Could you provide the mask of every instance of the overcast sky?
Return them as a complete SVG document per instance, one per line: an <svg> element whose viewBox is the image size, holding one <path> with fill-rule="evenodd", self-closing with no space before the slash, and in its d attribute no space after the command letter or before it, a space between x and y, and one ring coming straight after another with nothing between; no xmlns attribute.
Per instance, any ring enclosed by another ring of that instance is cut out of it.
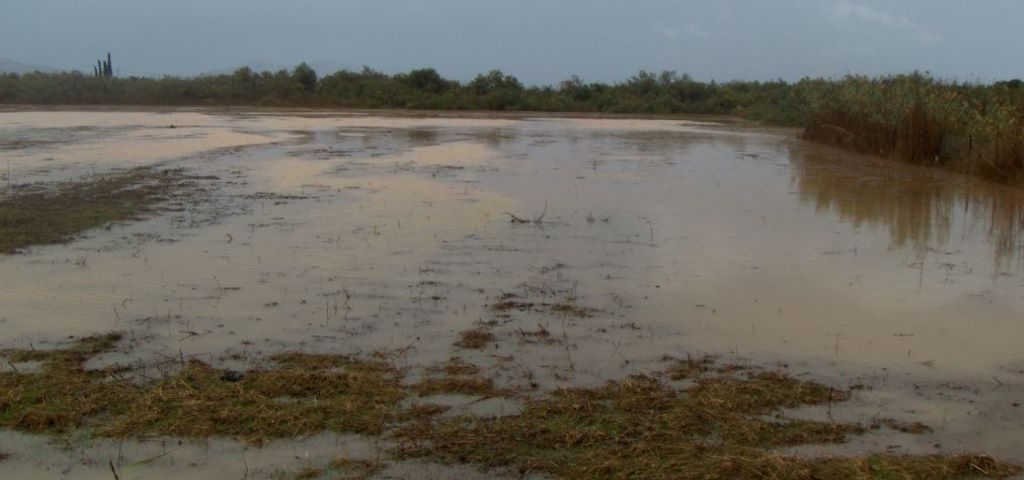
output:
<svg viewBox="0 0 1024 480"><path fill-rule="evenodd" d="M1015 0L511 0L0 0L0 57L51 67L90 71L96 59L110 50L120 74L192 74L223 70L243 64L289 66L304 61L332 69L368 65L390 73L431 65L448 77L464 80L489 69L502 69L528 83L554 83L575 73L587 81L621 81L639 70L675 70L703 80L764 79L904 72L917 69L963 80L1024 77L1024 1Z"/></svg>

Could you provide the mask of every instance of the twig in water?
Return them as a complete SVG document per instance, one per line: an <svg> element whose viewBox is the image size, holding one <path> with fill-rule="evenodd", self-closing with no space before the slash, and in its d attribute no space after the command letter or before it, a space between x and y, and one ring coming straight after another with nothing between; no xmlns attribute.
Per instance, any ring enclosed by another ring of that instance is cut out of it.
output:
<svg viewBox="0 0 1024 480"><path fill-rule="evenodd" d="M510 218L511 223L520 224L530 223L530 221L519 217L514 214L510 212L503 212L511 217L511 220Z"/></svg>
<svg viewBox="0 0 1024 480"><path fill-rule="evenodd" d="M120 480L120 478L112 461L113 460L108 460L108 463L113 475L114 479L116 480Z"/></svg>
<svg viewBox="0 0 1024 480"><path fill-rule="evenodd" d="M540 214L540 215L534 218L533 223L538 224L540 224L545 216L548 208L548 204L549 203L545 202L544 208Z"/></svg>
<svg viewBox="0 0 1024 480"><path fill-rule="evenodd" d="M536 216L532 219L526 219L518 216L510 212L502 212L510 217L510 222L514 224L529 224L531 223L540 225L542 223L547 211L548 207L547 201L545 203L543 210Z"/></svg>

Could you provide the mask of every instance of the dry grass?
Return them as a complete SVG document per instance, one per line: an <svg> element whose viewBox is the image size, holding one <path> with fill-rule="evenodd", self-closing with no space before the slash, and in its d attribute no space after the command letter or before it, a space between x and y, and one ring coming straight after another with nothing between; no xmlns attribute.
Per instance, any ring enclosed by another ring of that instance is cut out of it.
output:
<svg viewBox="0 0 1024 480"><path fill-rule="evenodd" d="M67 242L82 232L115 222L132 220L151 212L156 204L186 186L191 179L180 170L135 169L124 173L94 178L85 181L63 183L51 188L16 191L0 199L0 254L10 254L28 246L61 243Z"/></svg>
<svg viewBox="0 0 1024 480"><path fill-rule="evenodd" d="M430 403L415 403L405 413L406 418L411 419L421 419L441 414L451 409L449 406Z"/></svg>
<svg viewBox="0 0 1024 480"><path fill-rule="evenodd" d="M140 383L116 380L108 370L85 370L83 364L92 356L112 348L119 336L110 335L80 340L66 350L9 352L8 357L14 361L43 360L43 367L40 373L0 373L0 426L30 432L57 433L88 427L103 436L126 437L158 434L182 437L232 436L255 444L274 438L294 437L326 430L378 434L398 415L398 405L406 395L397 370L380 362L365 362L340 356L289 354L273 357L277 367L249 371L238 381L225 381L220 371L198 361L188 362L175 374L159 380Z"/></svg>
<svg viewBox="0 0 1024 480"><path fill-rule="evenodd" d="M932 428L920 422L911 422L890 418L880 418L880 419L875 420L877 426L883 426L900 432L912 434L918 434L929 433L933 431Z"/></svg>
<svg viewBox="0 0 1024 480"><path fill-rule="evenodd" d="M459 333L459 340L455 342L455 346L465 349L471 349L480 350L484 348L489 344L495 341L495 335L485 328L477 328L475 329L467 330Z"/></svg>
<svg viewBox="0 0 1024 480"><path fill-rule="evenodd" d="M678 359L668 356L664 357L663 360L673 362L667 371L670 379L675 380L679 380L690 379L710 372L714 366L716 361L716 357L708 355L698 357L693 357L689 356L685 359Z"/></svg>
<svg viewBox="0 0 1024 480"><path fill-rule="evenodd" d="M783 419L779 409L808 405L817 405L846 400L849 393L775 373L760 373L741 378L722 376L698 379L692 387L679 392L650 377L635 377L594 389L562 389L543 399L529 400L520 416L485 419L472 417L435 419L402 426L393 434L397 444L394 453L401 457L427 457L447 463L472 463L487 468L508 469L521 474L541 473L560 478L740 479L747 478L827 479L864 478L958 478L966 476L1000 477L1019 472L1018 468L981 456L925 457L876 456L812 460L781 456L772 451L775 447L816 443L837 443L866 430L860 425Z"/></svg>
<svg viewBox="0 0 1024 480"><path fill-rule="evenodd" d="M268 367L247 371L241 378L225 379L223 372L197 361L182 363L179 370L158 380L127 380L127 370L114 367L87 371L83 366L90 358L117 348L119 334L82 338L64 349L3 352L13 362L41 361L40 373L0 372L0 427L38 433L62 433L85 427L96 435L121 438L155 435L186 437L230 436L256 444L275 438L292 438L323 431L387 434L394 441L392 453L399 458L424 457L447 463L463 463L563 478L739 479L752 478L809 479L1007 477L1022 469L981 455L917 456L872 455L849 458L808 459L778 455L777 448L794 445L840 443L870 428L854 424L784 418L783 409L846 401L850 392L772 372L746 371L735 375L712 369L710 357L678 362L678 374L692 381L685 389L674 388L653 377L637 376L595 388L563 389L526 401L521 415L491 418L438 416L448 408L428 403L401 407L408 396L447 393L487 396L513 396L456 359L433 371L446 375L406 386L401 384L401 372L384 361L364 361L341 355L284 353L271 357ZM341 459L325 467L302 470L297 478L367 478L384 467L377 461ZM881 418L875 423L912 434L927 431L923 424Z"/></svg>
<svg viewBox="0 0 1024 480"><path fill-rule="evenodd" d="M322 469L311 467L306 467L293 474L279 474L274 477L280 480L311 480L322 476L324 472Z"/></svg>
<svg viewBox="0 0 1024 480"><path fill-rule="evenodd" d="M469 376L479 374L481 370L479 366L463 361L461 358L455 357L442 364L433 366L427 369L430 373L443 373L450 376Z"/></svg>
<svg viewBox="0 0 1024 480"><path fill-rule="evenodd" d="M135 388L129 385L105 381L109 372L101 370L87 371L83 368L84 363L94 355L111 349L121 338L118 334L82 338L66 349L56 350L36 350L7 352L7 358L14 362L43 361L42 373L22 374L14 372L0 373L0 426L32 432L65 432L85 426L85 419L103 414L108 411L110 405L120 404L123 400L133 396Z"/></svg>
<svg viewBox="0 0 1024 480"><path fill-rule="evenodd" d="M384 469L386 465L378 460L354 459L344 457L340 457L330 462L329 469L336 474L333 478L350 480L369 478Z"/></svg>
<svg viewBox="0 0 1024 480"><path fill-rule="evenodd" d="M405 396L397 381L397 376L363 371L358 367L340 372L320 372L285 367L275 369L251 371L240 382L221 381L221 372L199 362L191 362L178 374L146 388L128 407L128 411L115 417L102 432L112 436L134 436L143 433L153 433L181 437L202 437L217 435L236 437L255 443L271 438L295 437L325 430L379 434L395 415L397 403Z"/></svg>
<svg viewBox="0 0 1024 480"><path fill-rule="evenodd" d="M495 395L496 391L493 383L490 379L473 376L446 376L439 378L428 378L412 386L413 390L423 396L443 393L452 394L479 395Z"/></svg>
<svg viewBox="0 0 1024 480"><path fill-rule="evenodd" d="M333 480L361 480L370 478L384 469L387 465L378 460L352 459L345 457L338 457L323 468L309 467L304 468L295 473L279 476L283 480L308 480L322 478L329 478Z"/></svg>
<svg viewBox="0 0 1024 480"><path fill-rule="evenodd" d="M491 309L498 312L505 313L512 311L549 313L554 315L563 316L570 316L578 318L589 318L600 311L593 308L580 306L570 303L557 303L529 302L507 299L504 301L491 305Z"/></svg>

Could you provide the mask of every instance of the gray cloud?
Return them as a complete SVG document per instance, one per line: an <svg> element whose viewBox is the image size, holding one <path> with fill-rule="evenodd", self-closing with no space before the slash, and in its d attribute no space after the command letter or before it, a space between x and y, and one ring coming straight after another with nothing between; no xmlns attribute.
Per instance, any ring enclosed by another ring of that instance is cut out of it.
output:
<svg viewBox="0 0 1024 480"><path fill-rule="evenodd" d="M248 62L283 67L310 60L331 69L367 65L391 72L432 65L445 75L463 80L495 67L517 75L526 82L553 84L576 73L586 80L622 81L639 69L679 71L700 79L798 79L804 76L895 73L918 69L949 77L990 79L1024 76L1017 58L1024 18L1024 2L1005 0L970 2L955 0L651 0L628 2L605 0L520 0L514 3L496 0L297 0L177 0L168 3L131 0L0 0L0 55L28 63L86 70L109 49L121 74L193 74L228 69Z"/></svg>
<svg viewBox="0 0 1024 480"><path fill-rule="evenodd" d="M845 1L839 1L832 5L832 13L835 18L841 21L854 21L887 28L907 30L914 33L919 40L930 43L942 42L942 37L931 33L923 29L915 22L906 17L893 14L884 10L877 10L864 5L855 4Z"/></svg>

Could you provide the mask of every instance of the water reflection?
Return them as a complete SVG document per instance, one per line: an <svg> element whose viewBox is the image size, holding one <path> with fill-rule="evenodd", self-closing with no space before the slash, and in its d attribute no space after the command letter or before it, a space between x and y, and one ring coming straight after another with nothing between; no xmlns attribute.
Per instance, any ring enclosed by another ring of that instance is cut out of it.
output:
<svg viewBox="0 0 1024 480"><path fill-rule="evenodd" d="M819 211L830 211L843 221L857 227L883 228L889 233L892 248L912 248L919 252L949 248L951 238L967 238L980 230L991 245L993 260L997 268L1021 267L1021 251L1024 245L1024 194L1021 190L953 175L934 169L896 164L880 159L844 153L830 148L801 144L793 148L790 155L792 166L792 184L797 188L801 202L812 205Z"/></svg>

